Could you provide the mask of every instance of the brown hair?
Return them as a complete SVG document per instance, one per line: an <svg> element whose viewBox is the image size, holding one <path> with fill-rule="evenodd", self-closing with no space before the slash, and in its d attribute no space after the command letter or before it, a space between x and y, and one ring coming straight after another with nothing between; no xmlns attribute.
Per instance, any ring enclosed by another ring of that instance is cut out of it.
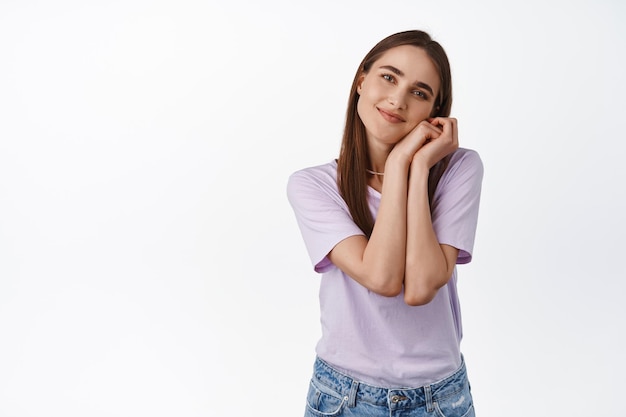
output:
<svg viewBox="0 0 626 417"><path fill-rule="evenodd" d="M401 45L411 45L423 49L428 55L437 69L440 77L440 88L433 107L432 117L448 117L451 111L452 99L451 70L445 50L425 32L417 30L411 30L394 34L382 40L372 48L362 61L355 75L350 92L346 116L346 120L338 163L338 186L341 194L347 204L354 221L369 238L371 234L374 222L367 201L367 170L369 166L369 159L365 127L357 112L357 105L359 97L357 90L359 78L362 74L368 73L373 63L383 55L388 50ZM432 204L433 195L439 181L449 162L449 157L445 157L430 169L428 187L429 200Z"/></svg>

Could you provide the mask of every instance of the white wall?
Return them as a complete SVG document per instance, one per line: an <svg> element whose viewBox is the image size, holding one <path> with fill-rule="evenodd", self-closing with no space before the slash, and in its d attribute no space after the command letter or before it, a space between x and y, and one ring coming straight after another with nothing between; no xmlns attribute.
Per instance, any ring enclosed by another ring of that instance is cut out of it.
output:
<svg viewBox="0 0 626 417"><path fill-rule="evenodd" d="M317 275L312 271L285 195L286 178L295 169L328 161L337 155L349 84L360 59L376 41L399 30L425 28L446 47L453 67L455 102L452 113L459 119L462 145L480 151L486 170L474 263L459 268L466 339L463 344L479 416L618 415L624 388L624 284L625 187L624 156L626 4L618 1L435 2L431 1L248 1L236 2L115 0L107 2L3 0L0 13L0 416L202 416L301 415L318 333Z"/></svg>

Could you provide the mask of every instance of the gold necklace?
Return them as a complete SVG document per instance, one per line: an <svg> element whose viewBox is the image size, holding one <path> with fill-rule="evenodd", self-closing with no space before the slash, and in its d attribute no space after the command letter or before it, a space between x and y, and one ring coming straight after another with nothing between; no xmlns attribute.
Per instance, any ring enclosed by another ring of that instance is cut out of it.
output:
<svg viewBox="0 0 626 417"><path fill-rule="evenodd" d="M368 169L366 169L366 172L373 175L384 176L384 173L376 172L372 170Z"/></svg>

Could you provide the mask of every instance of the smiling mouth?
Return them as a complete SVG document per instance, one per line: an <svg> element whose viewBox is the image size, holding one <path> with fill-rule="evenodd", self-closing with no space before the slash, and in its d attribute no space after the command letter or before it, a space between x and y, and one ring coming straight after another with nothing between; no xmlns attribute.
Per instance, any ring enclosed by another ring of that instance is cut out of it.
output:
<svg viewBox="0 0 626 417"><path fill-rule="evenodd" d="M385 111L379 108L376 108L385 120L391 123L401 123L405 121L404 119L397 115L396 114Z"/></svg>

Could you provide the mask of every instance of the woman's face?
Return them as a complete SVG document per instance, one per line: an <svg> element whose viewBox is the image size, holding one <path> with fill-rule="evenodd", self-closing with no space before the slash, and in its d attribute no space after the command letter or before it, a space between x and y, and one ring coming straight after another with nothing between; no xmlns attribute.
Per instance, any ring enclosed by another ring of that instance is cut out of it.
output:
<svg viewBox="0 0 626 417"><path fill-rule="evenodd" d="M409 45L403 45L388 50L372 65L369 72L361 75L357 88L359 95L357 106L358 114L366 128L368 142L370 146L374 145L373 141L392 146L405 136L422 121L426 119L431 115L436 96L439 90L440 82L436 67L423 49Z"/></svg>

